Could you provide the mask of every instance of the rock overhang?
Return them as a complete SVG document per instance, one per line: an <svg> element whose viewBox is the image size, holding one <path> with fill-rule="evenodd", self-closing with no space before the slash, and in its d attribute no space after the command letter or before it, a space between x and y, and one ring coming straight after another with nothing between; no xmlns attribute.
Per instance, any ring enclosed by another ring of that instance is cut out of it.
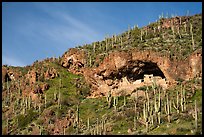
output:
<svg viewBox="0 0 204 137"><path fill-rule="evenodd" d="M121 80L125 78L131 83L142 83L138 81L144 80L145 75L153 75L153 79L156 79L165 85L164 87L167 88L167 85L175 84L178 77L183 77L181 78L187 79L194 76L190 73L190 69L194 68L194 70L200 69L200 67L197 67L202 59L202 54L194 53L187 59L179 64L179 62L170 60L167 56L162 56L159 52L155 52L150 50L141 51L135 50L128 51L115 51L106 56L103 60L98 67L93 67L91 68L84 65L80 68L78 70L85 78L88 84L91 86L93 95L94 96L106 95L109 90L117 89L119 84ZM65 55L68 59L69 56L76 57L78 62L82 62L85 64L84 58L85 59L87 54L84 54L84 51L77 51L76 49L74 53L69 52ZM77 74L75 69L77 65L76 61L71 68L72 69L68 68L68 70L76 74ZM192 59L196 60L196 64L191 63ZM182 65L182 69L177 67L178 65ZM63 61L67 64L66 60ZM82 53L84 55L78 55ZM135 86L129 85L133 87Z"/></svg>

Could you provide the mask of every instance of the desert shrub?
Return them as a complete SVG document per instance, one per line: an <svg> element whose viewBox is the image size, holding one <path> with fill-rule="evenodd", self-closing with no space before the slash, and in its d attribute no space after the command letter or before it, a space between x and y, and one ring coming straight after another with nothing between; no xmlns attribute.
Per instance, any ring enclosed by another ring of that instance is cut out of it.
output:
<svg viewBox="0 0 204 137"><path fill-rule="evenodd" d="M184 127L180 127L176 129L178 133L179 132L186 132L190 131L190 129L182 128Z"/></svg>
<svg viewBox="0 0 204 137"><path fill-rule="evenodd" d="M38 114L39 113L35 112L31 109L30 109L27 114L28 115L20 115L16 118L18 118L18 126L19 128L23 128L28 124L32 122L33 120L37 118Z"/></svg>
<svg viewBox="0 0 204 137"><path fill-rule="evenodd" d="M151 90L152 88L152 86L143 86L136 89L139 90L143 90L143 91L147 89Z"/></svg>

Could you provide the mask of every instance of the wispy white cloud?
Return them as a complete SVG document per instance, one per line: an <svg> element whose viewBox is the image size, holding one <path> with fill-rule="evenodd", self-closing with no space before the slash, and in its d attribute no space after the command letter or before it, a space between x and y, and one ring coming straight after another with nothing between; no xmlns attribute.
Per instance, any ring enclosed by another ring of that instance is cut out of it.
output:
<svg viewBox="0 0 204 137"><path fill-rule="evenodd" d="M42 28L41 33L45 35L51 39L59 42L63 41L71 41L75 43L90 42L92 42L98 40L102 37L102 34L98 32L92 27L88 24L70 15L69 14L69 13L59 9L60 7L51 7L47 5L38 5L38 8L45 12L54 20L55 20L55 24L46 24L49 26ZM53 29L48 29L51 28Z"/></svg>
<svg viewBox="0 0 204 137"><path fill-rule="evenodd" d="M5 35L4 33L5 38L10 40L4 42L3 46L2 46L5 52L9 53L2 57L3 64L25 66L27 62L31 62L32 60L41 59L48 56L60 56L69 48L94 42L95 41L101 41L104 37L104 33L106 26L112 29L111 25L106 25L109 24L108 19L104 20L105 15L101 11L94 7L92 8L91 13L85 6L81 13L81 8L78 7L79 13L76 14L68 9L67 5L59 4L47 4L36 3L33 9L36 10L35 13L30 11L23 13L20 12L13 16L13 22L9 22L9 26L4 26L10 35ZM84 18L89 13L89 17L93 16L93 20L88 19ZM6 56L12 54L16 57ZM96 15L98 20L94 20ZM84 10L87 13L83 13ZM90 14L94 12L94 15ZM83 17L84 19L79 18ZM24 52L24 54L20 53Z"/></svg>

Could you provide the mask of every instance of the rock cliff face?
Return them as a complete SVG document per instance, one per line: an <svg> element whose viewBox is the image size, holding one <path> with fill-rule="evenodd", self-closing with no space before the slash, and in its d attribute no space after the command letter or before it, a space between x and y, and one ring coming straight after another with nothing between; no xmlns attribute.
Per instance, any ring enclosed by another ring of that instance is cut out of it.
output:
<svg viewBox="0 0 204 137"><path fill-rule="evenodd" d="M113 95L130 94L138 87L146 85L151 85L153 81L157 83L164 88L176 83L178 79L188 80L196 76L201 76L202 72L202 54L201 50L197 50L190 56L185 60L181 62L175 60L171 62L169 58L161 56L160 54L152 51L141 51L133 50L128 52L122 51L118 51L110 53L99 65L98 67L92 68L84 67L85 62L85 52L75 49L71 49L70 51L63 55L62 61L61 65L67 68L71 72L77 74L83 74L86 80L90 85L92 89L91 97L95 97L102 96L106 95L110 90ZM77 68L77 71L74 69Z"/></svg>
<svg viewBox="0 0 204 137"><path fill-rule="evenodd" d="M80 69L84 67L84 65L86 62L85 58L86 56L85 52L80 50L74 49L76 48L71 48L70 50L63 55L60 63L63 67L68 68L69 71L74 73L76 74L80 74L81 72L81 70Z"/></svg>

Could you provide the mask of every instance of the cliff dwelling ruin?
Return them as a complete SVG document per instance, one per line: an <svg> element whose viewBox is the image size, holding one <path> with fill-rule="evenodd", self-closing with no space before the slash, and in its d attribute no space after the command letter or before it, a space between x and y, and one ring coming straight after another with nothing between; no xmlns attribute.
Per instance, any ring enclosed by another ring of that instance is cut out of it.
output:
<svg viewBox="0 0 204 137"><path fill-rule="evenodd" d="M136 89L143 86L152 86L152 84L154 84L160 86L164 89L166 89L168 84L165 77L163 73L159 68L156 63L151 62L147 62L137 61L136 65L134 66L130 66L130 68L124 68L119 71L119 72L114 74L112 73L107 77L102 76L98 76L105 81L100 83L98 90L100 92L97 92L103 94L101 95L106 95L108 90L112 92L110 93L114 96L115 95L130 94ZM103 75L102 72L101 75Z"/></svg>

